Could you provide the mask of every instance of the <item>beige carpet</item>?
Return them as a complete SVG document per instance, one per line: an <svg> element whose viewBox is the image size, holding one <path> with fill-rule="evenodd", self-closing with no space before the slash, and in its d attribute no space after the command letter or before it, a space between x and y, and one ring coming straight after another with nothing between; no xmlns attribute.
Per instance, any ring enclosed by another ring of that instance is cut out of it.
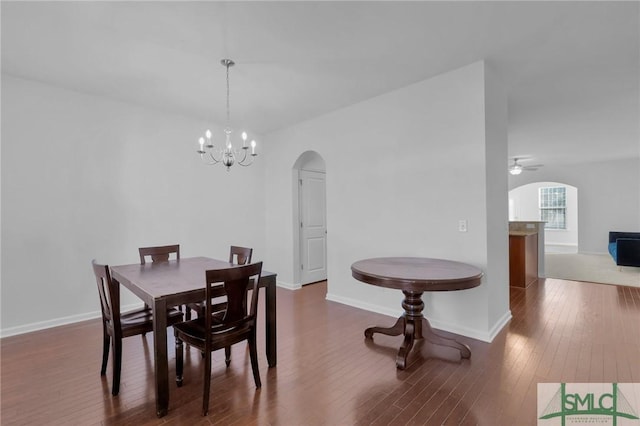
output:
<svg viewBox="0 0 640 426"><path fill-rule="evenodd" d="M612 258L608 255L573 254L557 253L547 253L545 256L545 274L547 278L553 278L600 283L640 287L640 268L634 267L620 267L615 264Z"/></svg>

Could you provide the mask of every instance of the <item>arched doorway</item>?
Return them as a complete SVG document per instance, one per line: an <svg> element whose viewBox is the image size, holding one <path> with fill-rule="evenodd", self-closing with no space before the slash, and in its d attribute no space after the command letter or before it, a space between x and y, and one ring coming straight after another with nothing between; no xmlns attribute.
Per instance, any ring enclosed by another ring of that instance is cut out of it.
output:
<svg viewBox="0 0 640 426"><path fill-rule="evenodd" d="M512 189L509 193L509 221L547 221L545 228L545 253L578 253L578 189L572 185L556 182L535 182Z"/></svg>
<svg viewBox="0 0 640 426"><path fill-rule="evenodd" d="M327 280L327 241L326 218L326 169L324 160L316 151L305 151L295 162L293 168L293 194L294 276L294 281L301 285Z"/></svg>

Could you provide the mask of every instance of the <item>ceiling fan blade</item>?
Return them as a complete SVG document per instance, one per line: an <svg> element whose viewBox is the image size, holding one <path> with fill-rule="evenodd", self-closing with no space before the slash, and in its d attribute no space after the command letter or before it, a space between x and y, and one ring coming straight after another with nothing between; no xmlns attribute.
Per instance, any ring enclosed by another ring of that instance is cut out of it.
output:
<svg viewBox="0 0 640 426"><path fill-rule="evenodd" d="M509 164L508 171L513 175L517 175L524 171L534 171L538 170L538 168L543 166L542 164L526 165L521 164L519 161L525 158L521 157L513 157L513 163Z"/></svg>

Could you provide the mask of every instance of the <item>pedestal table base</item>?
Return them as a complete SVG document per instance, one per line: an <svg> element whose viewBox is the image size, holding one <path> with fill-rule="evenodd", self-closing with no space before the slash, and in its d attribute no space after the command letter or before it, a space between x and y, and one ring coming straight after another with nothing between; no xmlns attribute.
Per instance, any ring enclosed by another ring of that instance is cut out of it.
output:
<svg viewBox="0 0 640 426"><path fill-rule="evenodd" d="M470 348L466 345L449 338L436 334L432 329L428 321L422 314L424 307L422 300L422 296L423 292L402 290L405 297L402 305L405 312L396 322L391 328L375 327L371 327L366 329L364 333L366 338L372 339L374 333L379 333L391 336L397 336L403 334L405 336L396 358L396 362L397 368L402 370L406 368L406 363L408 355L412 348L416 339L425 339L434 344L455 348L459 350L462 358L470 358L471 354Z"/></svg>

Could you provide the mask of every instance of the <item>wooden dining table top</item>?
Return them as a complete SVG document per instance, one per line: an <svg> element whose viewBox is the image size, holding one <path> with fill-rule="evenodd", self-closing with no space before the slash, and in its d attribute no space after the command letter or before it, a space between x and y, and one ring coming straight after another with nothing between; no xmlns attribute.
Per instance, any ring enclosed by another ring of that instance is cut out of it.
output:
<svg viewBox="0 0 640 426"><path fill-rule="evenodd" d="M204 274L207 269L225 269L238 266L226 261L204 257L192 257L168 262L150 262L143 265L139 263L111 267L115 278L126 276L127 280L135 283L138 288L152 298L163 297L173 294L188 292L192 290L203 291L204 287Z"/></svg>
<svg viewBox="0 0 640 426"><path fill-rule="evenodd" d="M372 285L403 290L420 291L446 291L461 290L475 287L480 285L483 273L479 268L462 262L440 259L417 257L381 257L360 260L352 264L351 268L353 277L361 281Z"/></svg>

